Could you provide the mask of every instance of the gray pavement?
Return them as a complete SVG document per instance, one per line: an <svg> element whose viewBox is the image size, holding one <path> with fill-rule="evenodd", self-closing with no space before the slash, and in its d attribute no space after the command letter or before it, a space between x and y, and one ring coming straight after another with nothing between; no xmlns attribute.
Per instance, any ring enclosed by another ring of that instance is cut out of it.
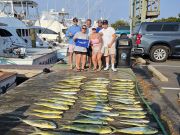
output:
<svg viewBox="0 0 180 135"><path fill-rule="evenodd" d="M178 101L178 93L180 93L180 58L171 58L166 61L167 62L161 63L157 63L149 61L146 57L145 60L149 62L149 64L153 66L169 79L168 82L162 82L155 77L153 77L152 76L151 81L160 89L152 92L153 96L153 100L160 106L161 106L161 110L175 123L176 127L176 131L179 130L179 135L180 133L180 101ZM146 69L146 66L143 68Z"/></svg>

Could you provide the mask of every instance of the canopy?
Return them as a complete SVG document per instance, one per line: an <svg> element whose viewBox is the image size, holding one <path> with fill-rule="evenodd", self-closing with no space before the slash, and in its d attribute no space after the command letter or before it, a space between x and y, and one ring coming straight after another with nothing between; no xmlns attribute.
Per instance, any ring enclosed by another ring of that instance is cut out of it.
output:
<svg viewBox="0 0 180 135"><path fill-rule="evenodd" d="M24 8L26 6L33 7L37 7L38 5L35 1L31 0L0 0L1 3L5 2L3 3L14 2L12 3L16 6L22 6L23 3Z"/></svg>

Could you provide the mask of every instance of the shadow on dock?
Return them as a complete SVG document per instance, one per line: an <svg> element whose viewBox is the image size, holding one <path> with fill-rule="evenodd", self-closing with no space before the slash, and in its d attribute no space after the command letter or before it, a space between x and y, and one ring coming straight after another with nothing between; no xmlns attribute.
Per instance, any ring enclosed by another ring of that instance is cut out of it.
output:
<svg viewBox="0 0 180 135"><path fill-rule="evenodd" d="M0 114L0 135L4 135L6 134L11 130L16 127L21 123L22 123L19 118L22 118L23 119L27 117L28 116L24 116L24 112L26 112L26 110L30 107L28 106L23 106L17 109L12 112L3 114Z"/></svg>

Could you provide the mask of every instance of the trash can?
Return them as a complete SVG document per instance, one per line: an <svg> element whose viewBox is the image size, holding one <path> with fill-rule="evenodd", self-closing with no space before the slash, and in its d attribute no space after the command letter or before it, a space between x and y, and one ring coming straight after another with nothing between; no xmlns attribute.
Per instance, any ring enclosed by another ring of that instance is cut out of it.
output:
<svg viewBox="0 0 180 135"><path fill-rule="evenodd" d="M117 39L116 44L116 67L119 68L130 68L131 66L131 57L132 43L131 39L127 36L126 35L122 35Z"/></svg>

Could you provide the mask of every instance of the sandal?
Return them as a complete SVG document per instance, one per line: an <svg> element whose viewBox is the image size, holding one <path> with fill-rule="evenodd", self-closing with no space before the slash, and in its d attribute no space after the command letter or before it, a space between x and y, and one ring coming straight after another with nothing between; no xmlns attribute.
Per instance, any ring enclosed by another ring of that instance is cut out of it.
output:
<svg viewBox="0 0 180 135"><path fill-rule="evenodd" d="M80 69L76 69L76 72L81 72L81 70Z"/></svg>
<svg viewBox="0 0 180 135"><path fill-rule="evenodd" d="M85 71L85 69L81 69L81 71Z"/></svg>

